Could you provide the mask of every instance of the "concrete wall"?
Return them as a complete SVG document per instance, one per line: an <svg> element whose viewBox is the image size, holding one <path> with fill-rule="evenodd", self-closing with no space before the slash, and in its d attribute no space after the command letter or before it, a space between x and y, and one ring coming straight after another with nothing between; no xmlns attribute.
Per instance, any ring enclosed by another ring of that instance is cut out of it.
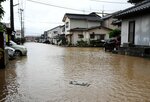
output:
<svg viewBox="0 0 150 102"><path fill-rule="evenodd" d="M121 41L122 45L124 43L128 43L128 35L129 25L129 21L133 21L134 19L135 23L135 45L143 45L150 46L150 13L149 15L145 15L138 17L128 19L124 19L122 23L121 34Z"/></svg>

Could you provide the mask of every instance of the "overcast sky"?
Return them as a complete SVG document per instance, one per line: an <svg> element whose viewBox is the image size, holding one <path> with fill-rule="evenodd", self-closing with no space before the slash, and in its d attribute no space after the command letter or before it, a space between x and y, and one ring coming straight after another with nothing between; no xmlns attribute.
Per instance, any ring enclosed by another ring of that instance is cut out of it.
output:
<svg viewBox="0 0 150 102"><path fill-rule="evenodd" d="M65 13L73 13L88 14L91 12L102 12L103 9L105 13L112 13L116 11L122 10L124 9L132 6L131 4L127 3L127 0L14 0L14 5L19 3L19 5L15 6L14 7L14 14L15 30L20 29L20 15L18 12L20 8L24 9L24 14L25 32L25 36L28 35L41 35L45 31L50 29L59 25L63 25L63 24L62 20ZM2 4L3 6L5 11L5 15L3 18L3 22L9 23L10 21L10 0L5 0L7 1ZM65 9L66 8L70 8L75 9L77 10ZM65 7L65 8L54 7L55 6ZM107 1L105 2L98 2L100 1ZM117 3L112 3L114 2L119 2ZM41 3L36 3L39 2ZM43 5L46 4L48 5Z"/></svg>

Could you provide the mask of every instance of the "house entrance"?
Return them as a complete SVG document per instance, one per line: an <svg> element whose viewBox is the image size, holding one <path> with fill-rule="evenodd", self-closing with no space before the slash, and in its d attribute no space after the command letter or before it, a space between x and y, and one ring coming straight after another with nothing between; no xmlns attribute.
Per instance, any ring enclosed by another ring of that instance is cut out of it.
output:
<svg viewBox="0 0 150 102"><path fill-rule="evenodd" d="M129 42L133 44L134 44L135 38L135 21L130 21L129 24L129 28L128 41Z"/></svg>

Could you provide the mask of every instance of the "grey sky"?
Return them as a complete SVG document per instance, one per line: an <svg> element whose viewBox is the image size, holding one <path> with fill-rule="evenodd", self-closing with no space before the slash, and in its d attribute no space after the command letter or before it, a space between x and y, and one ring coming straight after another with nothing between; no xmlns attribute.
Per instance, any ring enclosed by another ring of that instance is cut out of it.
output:
<svg viewBox="0 0 150 102"><path fill-rule="evenodd" d="M55 7L50 6L32 2L29 0L14 0L14 4L16 4L19 2L20 5L14 7L15 28L16 29L20 29L20 14L18 13L18 9L21 8L25 9L24 10L24 14L25 30L25 35L39 35L43 33L43 32L52 28L56 26L61 25L63 24L62 19L65 13L78 13L87 14L91 12L102 12L103 9L105 13L110 13L127 8L131 6L133 6L132 5L128 3L128 4L107 3L101 2L96 2L99 1L118 2L127 2L127 0L87 0L32 0L48 4L53 5L70 8L77 9L81 10L82 11L78 11L66 9ZM3 19L3 22L9 23L10 21L10 14L9 1L11 0L7 0L7 1L3 3L3 6L5 11L5 15ZM87 12L88 11L90 12Z"/></svg>

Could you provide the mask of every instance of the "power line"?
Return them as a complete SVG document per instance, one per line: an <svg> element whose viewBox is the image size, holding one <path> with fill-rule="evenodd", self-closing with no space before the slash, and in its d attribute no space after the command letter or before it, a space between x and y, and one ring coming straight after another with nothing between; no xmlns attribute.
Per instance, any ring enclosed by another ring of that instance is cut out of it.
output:
<svg viewBox="0 0 150 102"><path fill-rule="evenodd" d="M77 11L84 12L92 12L90 11L77 9L66 7L56 5L45 3L32 0L27 0L27 1L40 4L50 6L64 9ZM102 14L101 12L97 11L99 12L95 11L97 12L95 13ZM104 14L110 14L108 13L102 13ZM104 10L99 10L102 11Z"/></svg>
<svg viewBox="0 0 150 102"><path fill-rule="evenodd" d="M30 0L26 0L28 1L36 3L45 5L54 7L66 9L77 11L79 11L84 12L82 11L86 12L90 12L91 11L81 10L72 8L60 6L50 4L41 2Z"/></svg>
<svg viewBox="0 0 150 102"><path fill-rule="evenodd" d="M31 23L39 23L52 24L62 24L64 22L53 22L45 21L41 22L39 21L27 20L27 19L24 21Z"/></svg>
<svg viewBox="0 0 150 102"><path fill-rule="evenodd" d="M108 1L96 0L90 0L92 1L99 2L108 3L121 4L127 4L129 3L123 2L114 2Z"/></svg>

